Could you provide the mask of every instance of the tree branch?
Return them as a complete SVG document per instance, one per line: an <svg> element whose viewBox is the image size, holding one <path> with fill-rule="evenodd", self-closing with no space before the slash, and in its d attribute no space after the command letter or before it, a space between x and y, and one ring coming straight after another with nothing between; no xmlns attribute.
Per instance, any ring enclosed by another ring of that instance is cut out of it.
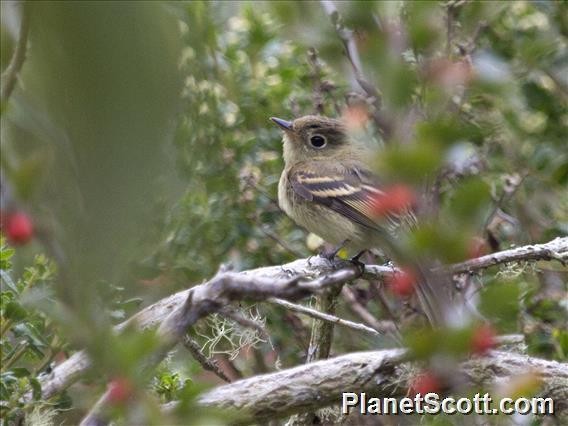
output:
<svg viewBox="0 0 568 426"><path fill-rule="evenodd" d="M559 237L549 242L542 244L529 245L502 251L483 256L463 262L451 265L447 269L454 274L459 273L467 273L488 268L495 265L512 262L542 260L556 260L560 262L565 266L568 261L568 237Z"/></svg>
<svg viewBox="0 0 568 426"><path fill-rule="evenodd" d="M154 354L151 361L145 368L149 370L159 363L168 353L184 336L188 328L207 315L221 311L233 302L242 300L261 301L271 297L277 297L293 300L297 300L312 294L320 294L326 290L342 284L361 275L359 268L348 262L341 269L328 271L313 278L308 279L301 275L277 278L258 274L227 272L220 272L208 282L191 288L188 292L185 301L168 315L158 328L157 333L162 342L160 347ZM107 390L81 422L81 426L100 426L108 423L107 414L107 407L111 392Z"/></svg>
<svg viewBox="0 0 568 426"><path fill-rule="evenodd" d="M271 298L267 302L281 306L289 310L303 314L304 314L313 318L318 319L339 325L348 328L370 334L374 336L379 336L383 332L359 323L354 322L340 318L336 316L321 312L317 310L301 305L292 303L281 299Z"/></svg>
<svg viewBox="0 0 568 426"><path fill-rule="evenodd" d="M568 252L568 237L554 239L549 243L531 246L526 246L495 253L448 267L452 272L457 273L473 272L482 269L501 263L523 260L549 260L556 259L564 253ZM39 377L42 389L42 399L48 399L61 392L75 382L91 368L91 362L86 351L78 351L68 359L54 368L50 374ZM266 267L245 271L238 273L243 277L260 277L269 278L270 282L281 279L302 276L307 279L321 276L333 270L328 261L319 257L311 257L307 259L299 259L288 264ZM129 326L135 324L141 329L156 328L163 322L170 313L175 311L184 303L192 289L181 291L163 299L145 308L126 321L116 326L115 331L120 332ZM377 278L387 275L392 274L394 269L390 266L372 265L365 265L364 278ZM31 400L32 396L30 392L25 398ZM550 256L551 250L557 255ZM344 265L350 265L347 261Z"/></svg>
<svg viewBox="0 0 568 426"><path fill-rule="evenodd" d="M376 318L362 305L357 300L351 289L344 287L342 290L342 295L350 308L356 314L366 323L374 329L384 334L390 334L398 338L398 330L395 322L391 321L381 321Z"/></svg>
<svg viewBox="0 0 568 426"><path fill-rule="evenodd" d="M396 364L404 360L405 350L394 349L383 351L354 353L326 360L318 361L275 373L257 376L239 381L230 386L221 386L201 396L199 401L202 405L235 410L246 417L242 421L251 420L261 421L321 408L340 401L341 392L374 390L386 383Z"/></svg>
<svg viewBox="0 0 568 426"><path fill-rule="evenodd" d="M290 415L296 413L319 409L328 405L340 404L342 392L367 392L370 397L400 397L405 395L409 379L408 368L400 365L406 361L406 351L398 349L353 353L296 367L279 372L252 377L219 387L202 395L199 401L202 405L223 409L236 410L242 422L262 421ZM553 398L556 415L566 416L568 411L568 365L553 361L532 358L527 356L508 352L492 351L488 356L481 358L473 358L461 364L459 371L466 383L473 386L487 388L532 370L541 379L542 387L539 396Z"/></svg>

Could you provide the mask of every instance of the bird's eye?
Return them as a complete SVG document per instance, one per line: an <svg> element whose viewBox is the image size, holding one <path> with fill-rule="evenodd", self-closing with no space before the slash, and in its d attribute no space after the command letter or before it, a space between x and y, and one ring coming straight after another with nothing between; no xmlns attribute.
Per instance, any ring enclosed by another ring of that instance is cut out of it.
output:
<svg viewBox="0 0 568 426"><path fill-rule="evenodd" d="M310 144L315 148L323 148L327 143L326 138L320 135L314 135L310 137Z"/></svg>

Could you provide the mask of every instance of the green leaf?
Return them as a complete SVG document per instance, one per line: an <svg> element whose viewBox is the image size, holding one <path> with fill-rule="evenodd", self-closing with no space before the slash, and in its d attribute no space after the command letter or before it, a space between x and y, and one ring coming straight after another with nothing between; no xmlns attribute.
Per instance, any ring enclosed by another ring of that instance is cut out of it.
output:
<svg viewBox="0 0 568 426"><path fill-rule="evenodd" d="M422 182L427 175L435 171L441 164L442 158L440 146L430 142L424 142L422 143L404 147L398 146L388 148L379 154L378 163L379 173L383 176L388 177L392 180L399 181Z"/></svg>
<svg viewBox="0 0 568 426"><path fill-rule="evenodd" d="M2 269L0 271L0 276L2 284L6 286L10 291L16 295L19 293L19 292L16 285L6 270ZM4 289L1 290L4 291Z"/></svg>
<svg viewBox="0 0 568 426"><path fill-rule="evenodd" d="M480 178L469 178L459 184L453 192L448 203L450 212L458 218L463 224L467 224L471 228L483 223L488 213L489 205L491 198L490 189L489 185Z"/></svg>
<svg viewBox="0 0 568 426"><path fill-rule="evenodd" d="M504 332L512 332L517 330L517 318L519 313L520 291L519 285L516 281L509 282L499 279L493 279L484 285L483 289L480 293L481 300L480 307L480 311L497 326Z"/></svg>
<svg viewBox="0 0 568 426"><path fill-rule="evenodd" d="M26 377L30 376L31 373L30 372L27 368L19 367L15 367L11 369L12 374L16 377L19 378Z"/></svg>
<svg viewBox="0 0 568 426"><path fill-rule="evenodd" d="M26 309L23 308L19 302L13 300L8 302L6 306L4 311L5 317L14 321L20 321L26 319L27 313Z"/></svg>
<svg viewBox="0 0 568 426"><path fill-rule="evenodd" d="M42 396L41 388L41 384L38 379L34 377L30 377L29 381L32 388L32 395L33 399L37 401L41 400Z"/></svg>
<svg viewBox="0 0 568 426"><path fill-rule="evenodd" d="M7 270L11 269L11 259L13 256L15 252L16 251L12 248L7 248L4 243L5 241L3 236L2 238L0 250L0 270L3 272Z"/></svg>

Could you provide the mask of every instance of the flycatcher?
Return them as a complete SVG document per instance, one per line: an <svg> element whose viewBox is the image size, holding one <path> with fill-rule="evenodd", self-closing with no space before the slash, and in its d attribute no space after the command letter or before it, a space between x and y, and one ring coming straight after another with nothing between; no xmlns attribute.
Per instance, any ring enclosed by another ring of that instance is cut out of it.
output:
<svg viewBox="0 0 568 426"><path fill-rule="evenodd" d="M391 256L401 257L392 232L400 225L411 227L417 222L410 208L389 215L379 221L374 212L377 197L384 196L379 179L372 171L372 162L375 154L371 148L350 137L342 121L321 116L308 115L289 122L275 117L270 119L284 131L283 144L283 154L285 166L279 182L278 193L279 205L296 223L330 243L356 253L375 248L385 248ZM433 325L441 323L441 309L434 290L426 280L418 286L418 296L425 313Z"/></svg>
<svg viewBox="0 0 568 426"><path fill-rule="evenodd" d="M372 173L371 163L375 154L372 149L361 142L350 138L342 121L321 116L308 115L291 121L274 118L270 119L284 131L283 144L283 155L285 166L279 182L278 193L279 204L283 211L299 225L336 246L341 246L356 253L364 250L383 246L389 237L388 227L378 222L372 208L376 199L383 194L378 177ZM402 217L390 217L388 225L396 225Z"/></svg>

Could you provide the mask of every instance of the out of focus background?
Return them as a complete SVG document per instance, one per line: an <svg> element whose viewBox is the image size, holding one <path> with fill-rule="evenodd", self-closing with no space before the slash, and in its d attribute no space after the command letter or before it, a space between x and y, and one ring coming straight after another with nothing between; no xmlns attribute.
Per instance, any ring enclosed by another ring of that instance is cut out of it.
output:
<svg viewBox="0 0 568 426"><path fill-rule="evenodd" d="M151 334L129 331L117 338L111 328L154 301L211 277L225 263L237 270L279 264L318 253L322 241L293 224L277 207L276 185L282 169L280 131L267 120L271 115L287 119L311 113L344 118L355 135L377 144L376 172L387 181L400 183L418 193L426 187L434 194L423 214L425 219L404 243L409 256L429 256L450 263L515 246L546 241L568 234L568 38L567 3L538 1L478 2L456 0L437 2L286 2L1 2L1 181L2 247L0 416L6 424L76 424L111 381L136 398L127 404L116 403L114 419L161 424L160 404L180 400L184 402L168 422L184 422L184 410L191 410L193 424L226 423L226 416L195 407L196 394L221 383L182 348L168 356L150 378L136 375L157 345ZM476 275L478 308L497 334L524 333L530 355L567 362L568 350L566 323L566 270L556 264L520 263ZM265 325L269 338L214 316L190 331L206 355L215 359L233 379L302 364L309 340L310 320L273 306L244 304L241 309ZM39 396L39 377L84 347L94 362L89 376L48 400L38 397L23 403L21 397L31 391ZM336 329L333 354L381 347L386 344ZM391 319L384 305L375 303L363 283L353 294L378 319ZM386 301L397 312L403 304L398 294L385 292ZM340 302L337 315L353 319L356 315ZM462 332L456 345L468 345Z"/></svg>

